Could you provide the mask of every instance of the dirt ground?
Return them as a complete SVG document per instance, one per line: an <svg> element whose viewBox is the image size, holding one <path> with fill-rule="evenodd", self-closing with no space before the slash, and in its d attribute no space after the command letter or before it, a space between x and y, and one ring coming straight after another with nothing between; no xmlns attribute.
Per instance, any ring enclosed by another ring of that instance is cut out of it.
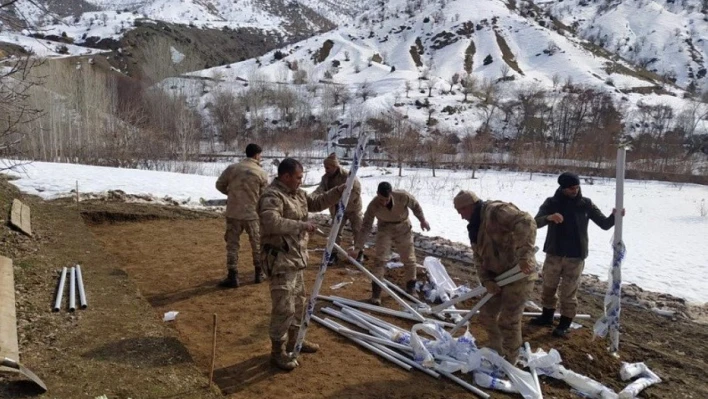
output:
<svg viewBox="0 0 708 399"><path fill-rule="evenodd" d="M24 197L32 208L34 237L30 239L4 226L0 252L15 259L21 360L45 380L50 389L47 398L92 398L104 394L109 398L208 398L226 396L236 398L467 398L473 395L446 379L436 380L417 371L406 372L314 323L307 336L322 345L320 353L301 355L301 367L287 374L272 367L268 361L270 347L267 333L270 309L268 283L254 285L246 236L242 242L240 273L242 286L235 290L217 288L216 283L225 276L224 221L216 215L170 207L103 202L81 203L81 214L70 201L45 202ZM708 398L708 332L706 326L682 320L673 321L638 308L623 307L621 361L644 361L665 380L641 393L644 398ZM591 322L581 322L586 326L565 340L552 339L548 329L524 327L524 337L535 347L559 349L566 367L596 379L618 391L627 385L618 378L620 361L607 354L605 341L591 339ZM82 263L90 308L72 313L50 311L59 267ZM322 292L361 300L370 296L370 285L364 277L343 265L329 269ZM0 376L0 398L34 397L37 392L19 378ZM211 350L212 314L218 314L217 350L214 391L206 389ZM311 242L311 266L305 274L308 292L312 285L325 241L317 236ZM574 398L567 385L551 379L541 379L546 398ZM580 310L596 317L601 314L601 297L582 294ZM19 195L0 181L2 219L8 216L8 201ZM445 260L453 277L471 281L474 277L464 265ZM161 322L164 312L180 311L174 322ZM475 322L471 331L483 345L486 337ZM353 283L333 292L329 286L350 279ZM400 274L394 270L389 277L400 282ZM386 297L383 304L395 308L395 302ZM497 392L489 391L492 397L510 397ZM388 319L407 328L407 322Z"/></svg>
<svg viewBox="0 0 708 399"><path fill-rule="evenodd" d="M223 221L219 219L203 220L164 220L135 223L100 224L90 227L95 235L123 266L158 314L173 310L181 312L173 326L199 368L206 371L210 363L212 314L217 312L219 321L215 379L223 393L241 398L275 397L285 395L295 398L361 398L365 397L398 398L467 398L471 394L447 380L436 380L417 372L405 372L318 325L308 330L308 337L322 345L321 353L302 356L301 367L290 373L279 372L268 364L269 344L267 335L270 301L267 283L255 286L246 236L242 237L240 276L243 286L235 290L218 289L215 284L225 275L224 260ZM664 378L664 383L648 389L642 396L649 398L669 398L708 397L706 378L708 351L705 343L708 336L705 326L680 321L672 322L645 311L625 308L623 322L622 361L644 361ZM525 327L524 336L534 347L555 348L560 351L566 367L596 379L618 391L626 385L617 377L621 361L607 354L604 341L591 339L591 324L585 321L585 327L574 333L569 340L551 339L548 329ZM370 285L364 277L343 265L329 269L322 293L364 300L370 295ZM565 384L547 378L543 383L546 397L574 398ZM308 291L312 286L322 253L314 250L305 276ZM583 296L581 310L596 316L601 314L600 298ZM447 262L456 277L473 278L459 263ZM329 289L331 285L351 279L354 283L336 291ZM472 334L483 343L487 337L475 323ZM311 241L311 249L324 247L324 238L314 237ZM396 309L395 303L387 297L383 304ZM392 271L390 278L400 282L400 274ZM410 327L406 322L388 319L400 325ZM505 397L495 391L492 397Z"/></svg>

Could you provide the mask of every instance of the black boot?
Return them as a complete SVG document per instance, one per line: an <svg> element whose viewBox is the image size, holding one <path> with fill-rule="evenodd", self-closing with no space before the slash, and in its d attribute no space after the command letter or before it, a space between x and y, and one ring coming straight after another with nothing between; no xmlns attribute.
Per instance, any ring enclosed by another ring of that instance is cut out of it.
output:
<svg viewBox="0 0 708 399"><path fill-rule="evenodd" d="M541 315L537 317L531 318L530 324L538 326L549 326L553 325L553 321L555 309L546 308L544 307Z"/></svg>
<svg viewBox="0 0 708 399"><path fill-rule="evenodd" d="M406 292L411 295L415 296L416 294L416 284L417 280L411 280L406 283Z"/></svg>
<svg viewBox="0 0 708 399"><path fill-rule="evenodd" d="M553 336L558 337L564 337L569 333L571 322L572 324L572 318L564 316L561 316L558 326L553 330Z"/></svg>
<svg viewBox="0 0 708 399"><path fill-rule="evenodd" d="M228 274L226 278L227 279L222 280L219 284L220 287L229 288L237 288L239 285L238 279L237 270L228 270Z"/></svg>
<svg viewBox="0 0 708 399"><path fill-rule="evenodd" d="M381 295L382 289L376 282L372 281L372 295L370 299L370 303L379 306L381 305Z"/></svg>
<svg viewBox="0 0 708 399"><path fill-rule="evenodd" d="M255 276L254 283L257 284L258 284L265 280L265 275L261 267L259 266L255 266L254 268Z"/></svg>
<svg viewBox="0 0 708 399"><path fill-rule="evenodd" d="M363 264L363 263L365 259L364 252L363 250L360 250L355 260L361 264Z"/></svg>
<svg viewBox="0 0 708 399"><path fill-rule="evenodd" d="M328 266L331 266L337 263L338 261L338 254L337 252L333 252L330 256L328 263Z"/></svg>

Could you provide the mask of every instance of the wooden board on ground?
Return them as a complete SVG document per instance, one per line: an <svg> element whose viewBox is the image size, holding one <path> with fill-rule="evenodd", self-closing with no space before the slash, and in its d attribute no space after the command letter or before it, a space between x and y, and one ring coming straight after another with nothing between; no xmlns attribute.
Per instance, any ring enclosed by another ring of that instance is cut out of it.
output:
<svg viewBox="0 0 708 399"><path fill-rule="evenodd" d="M31 222L30 213L30 208L17 199L14 199L13 201L11 213L11 224L18 228L27 235L32 236Z"/></svg>
<svg viewBox="0 0 708 399"><path fill-rule="evenodd" d="M19 361L19 349L17 331L15 301L14 273L12 260L0 255L0 358L7 357L15 361ZM17 371L10 368L0 367L0 371Z"/></svg>

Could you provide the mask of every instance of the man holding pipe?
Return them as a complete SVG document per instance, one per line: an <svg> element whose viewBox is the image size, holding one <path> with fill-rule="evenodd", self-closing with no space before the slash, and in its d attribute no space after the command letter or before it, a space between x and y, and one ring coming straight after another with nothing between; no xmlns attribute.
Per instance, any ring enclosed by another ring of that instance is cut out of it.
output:
<svg viewBox="0 0 708 399"><path fill-rule="evenodd" d="M588 255L588 221L591 220L605 231L615 225L614 213L607 218L590 199L582 196L579 177L571 172L563 172L558 179L559 187L553 197L549 197L541 206L535 218L538 228L549 226L544 246L546 257L543 267L542 315L531 320L531 325L552 326L556 305L558 301L557 291L560 290L560 309L561 317L558 325L553 331L553 336L562 337L567 335L577 308L577 292L584 265L584 260Z"/></svg>
<svg viewBox="0 0 708 399"><path fill-rule="evenodd" d="M294 348L304 311L306 298L303 277L303 269L307 266L308 256L307 246L310 233L316 231L316 225L308 220L308 212L320 212L338 202L346 186L340 185L322 194L308 194L300 188L303 177L303 168L300 162L290 157L282 161L278 168L278 177L267 187L258 204L258 212L260 219L262 254L262 263L270 279L270 288L272 303L272 309L269 333L272 344L271 361L275 366L288 371L294 369L299 364L288 355ZM302 344L301 352L313 353L320 349L318 345L305 340Z"/></svg>
<svg viewBox="0 0 708 399"><path fill-rule="evenodd" d="M355 179L343 217L335 242L339 245L341 238L341 233L347 221L350 222L353 236L356 237L361 228L362 222L362 217L361 212L362 208L361 193L361 186L357 178ZM325 172L315 193L320 194L340 185L345 184L349 176L349 172L341 167L338 159L335 153L332 153L323 161ZM337 252L334 252L330 259L330 266L336 262L338 257ZM329 210L333 219L336 215L336 206L332 206Z"/></svg>
<svg viewBox="0 0 708 399"><path fill-rule="evenodd" d="M474 192L462 190L456 195L453 201L455 208L463 219L469 222L467 227L478 277L481 283L493 297L480 309L480 321L487 333L490 348L495 350L513 364L518 360L518 351L522 344L521 320L525 304L533 287L533 280L537 278L535 254L536 224L531 215L518 209L514 204L497 201L481 201ZM495 281L496 277L518 265L527 277L499 288Z"/></svg>
<svg viewBox="0 0 708 399"><path fill-rule="evenodd" d="M375 263L372 272L378 279L384 279L385 265L388 259L392 245L399 251L404 266L406 283L406 291L410 294L415 294L416 274L416 262L411 224L409 218L409 208L420 222L421 229L430 231L430 225L426 220L421 206L412 195L402 190L393 190L391 184L387 182L383 182L378 185L377 195L369 204L365 213L362 227L355 241L355 246L350 252L350 256L356 257L362 249L371 232L374 218L378 219L378 230L376 236L376 248ZM372 295L370 302L376 305L381 305L381 287L372 280Z"/></svg>

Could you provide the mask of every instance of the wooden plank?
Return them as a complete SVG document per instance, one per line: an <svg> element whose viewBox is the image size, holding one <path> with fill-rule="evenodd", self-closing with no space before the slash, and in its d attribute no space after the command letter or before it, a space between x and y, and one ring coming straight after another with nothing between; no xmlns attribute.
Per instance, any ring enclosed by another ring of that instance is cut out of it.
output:
<svg viewBox="0 0 708 399"><path fill-rule="evenodd" d="M31 221L30 212L30 208L17 199L14 199L13 201L11 213L11 224L18 228L23 232L29 236L32 236Z"/></svg>
<svg viewBox="0 0 708 399"><path fill-rule="evenodd" d="M17 333L15 292L13 263L10 259L0 255L0 357L6 357L19 362L19 346ZM16 371L15 369L0 367L0 371Z"/></svg>

